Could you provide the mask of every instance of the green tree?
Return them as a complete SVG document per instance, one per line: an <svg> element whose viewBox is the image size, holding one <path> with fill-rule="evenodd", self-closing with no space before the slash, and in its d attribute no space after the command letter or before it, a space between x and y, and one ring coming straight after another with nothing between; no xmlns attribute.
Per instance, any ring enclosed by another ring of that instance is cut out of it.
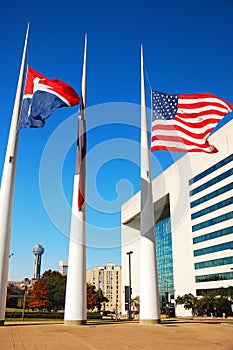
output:
<svg viewBox="0 0 233 350"><path fill-rule="evenodd" d="M233 287L229 286L231 287L225 288L222 287L212 291L210 291L205 295L199 298L195 297L190 293L183 296L178 296L176 300L176 304L183 304L185 309L192 309L193 314L204 315L210 316L211 315L222 317L224 313L227 317L228 316L233 314L232 310L233 298Z"/></svg>
<svg viewBox="0 0 233 350"><path fill-rule="evenodd" d="M216 293L216 295L228 297L232 302L233 300L233 286L229 286L228 288L220 287Z"/></svg>
<svg viewBox="0 0 233 350"><path fill-rule="evenodd" d="M214 308L216 311L217 316L222 317L224 313L227 316L232 315L232 301L228 299L228 296L217 296L215 297Z"/></svg>
<svg viewBox="0 0 233 350"><path fill-rule="evenodd" d="M196 311L198 315L205 315L210 316L210 315L215 313L215 297L214 293L210 293L206 295L199 299L196 299Z"/></svg>
<svg viewBox="0 0 233 350"><path fill-rule="evenodd" d="M30 298L29 305L28 303L29 308L42 310L43 309L48 307L49 305L49 294L46 286L43 280L38 280L34 285L32 290L30 292Z"/></svg>
<svg viewBox="0 0 233 350"><path fill-rule="evenodd" d="M48 270L43 273L41 279L45 284L48 291L49 298L49 302L48 309L56 311L56 310L63 309L65 304L66 281L66 276L64 276L57 271Z"/></svg>
<svg viewBox="0 0 233 350"><path fill-rule="evenodd" d="M189 293L182 296L178 296L176 299L176 304L183 304L185 309L191 309L192 311L193 316L196 312L197 298L192 295L194 294Z"/></svg>

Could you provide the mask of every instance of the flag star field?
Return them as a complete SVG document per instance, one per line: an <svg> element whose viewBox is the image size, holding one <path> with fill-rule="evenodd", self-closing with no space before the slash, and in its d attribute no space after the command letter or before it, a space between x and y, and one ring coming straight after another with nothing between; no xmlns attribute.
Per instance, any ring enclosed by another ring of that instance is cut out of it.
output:
<svg viewBox="0 0 233 350"><path fill-rule="evenodd" d="M154 91L152 93L153 113L152 116L152 120L159 119L171 119L175 116L177 111L178 95L170 95L163 93L161 93Z"/></svg>

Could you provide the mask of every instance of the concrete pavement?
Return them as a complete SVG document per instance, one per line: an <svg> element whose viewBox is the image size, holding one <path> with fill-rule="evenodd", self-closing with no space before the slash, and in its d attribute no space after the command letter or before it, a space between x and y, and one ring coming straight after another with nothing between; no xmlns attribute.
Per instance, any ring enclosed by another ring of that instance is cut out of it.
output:
<svg viewBox="0 0 233 350"><path fill-rule="evenodd" d="M26 323L6 322L4 326L0 328L0 350L67 350L97 350L101 349L122 350L147 350L151 349L164 350L168 349L177 350L198 350L233 350L233 322L226 322L219 320L219 322L210 322L206 323L179 321L162 322L162 324L152 325L142 325L136 321L128 322L123 322L89 323L84 326L67 326L62 323L42 322Z"/></svg>

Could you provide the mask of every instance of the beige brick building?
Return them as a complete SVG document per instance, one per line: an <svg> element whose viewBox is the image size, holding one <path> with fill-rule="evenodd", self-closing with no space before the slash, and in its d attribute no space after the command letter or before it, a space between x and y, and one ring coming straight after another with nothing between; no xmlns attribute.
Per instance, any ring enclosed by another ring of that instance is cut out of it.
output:
<svg viewBox="0 0 233 350"><path fill-rule="evenodd" d="M97 266L92 269L87 270L87 283L90 283L96 286L96 289L101 288L104 296L110 301L103 303L102 309L113 311L117 308L117 313L121 312L122 308L121 293L121 267L112 262L108 262L105 266Z"/></svg>

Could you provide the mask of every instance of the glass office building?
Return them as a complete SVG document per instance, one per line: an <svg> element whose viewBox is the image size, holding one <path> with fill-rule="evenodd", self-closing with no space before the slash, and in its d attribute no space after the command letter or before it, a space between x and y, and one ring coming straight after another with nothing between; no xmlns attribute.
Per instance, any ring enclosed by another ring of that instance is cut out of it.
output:
<svg viewBox="0 0 233 350"><path fill-rule="evenodd" d="M185 294L191 293L196 296L201 296L210 291L221 287L226 288L233 285L233 140L232 136L233 124L233 119L211 135L209 141L220 151L214 154L196 153L187 153L180 158L152 181L153 201L155 216L156 248L160 300L167 291L176 298ZM140 191L122 206L121 215L122 228L121 232L122 244L121 250L122 258L122 285L127 284L127 251L133 251L132 260L132 285L133 297L140 294ZM192 316L189 311L177 304L176 309L177 316ZM157 215L159 210L161 215Z"/></svg>

